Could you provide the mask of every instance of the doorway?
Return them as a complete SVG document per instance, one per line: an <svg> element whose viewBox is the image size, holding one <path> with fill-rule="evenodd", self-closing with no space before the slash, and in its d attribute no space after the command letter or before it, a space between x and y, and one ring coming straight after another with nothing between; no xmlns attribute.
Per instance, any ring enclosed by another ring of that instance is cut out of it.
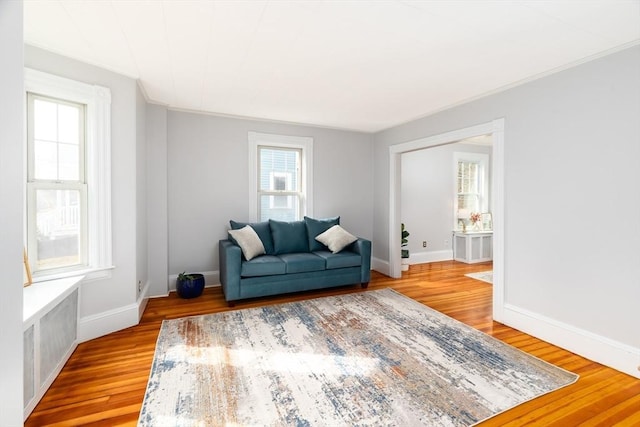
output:
<svg viewBox="0 0 640 427"><path fill-rule="evenodd" d="M401 194L401 154L455 142L465 139L490 134L493 140L492 155L492 175L493 219L493 268L494 272L493 295L493 319L499 321L502 317L504 302L504 119L497 119L490 122L404 143L390 146L389 151L390 190L389 197L389 275L393 278L401 278L401 259L399 247L392 242L400 242Z"/></svg>

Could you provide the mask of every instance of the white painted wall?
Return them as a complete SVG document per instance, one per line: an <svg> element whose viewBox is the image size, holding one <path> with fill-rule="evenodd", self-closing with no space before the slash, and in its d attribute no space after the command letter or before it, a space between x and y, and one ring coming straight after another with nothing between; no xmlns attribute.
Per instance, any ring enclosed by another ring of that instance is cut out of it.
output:
<svg viewBox="0 0 640 427"><path fill-rule="evenodd" d="M452 233L454 221L454 213L453 209L455 182L454 152L486 153L490 156L492 150L490 146L455 143L401 154L401 219L410 233L408 246L411 256L411 264L436 260L452 259ZM427 241L427 249L422 246L422 241ZM491 167L490 161L487 166L490 171Z"/></svg>
<svg viewBox="0 0 640 427"><path fill-rule="evenodd" d="M0 271L2 271L2 295L0 299L0 341L2 348L0 355L0 424L8 426L22 426L23 416L23 321L22 317L23 293L23 269L22 258L23 236L23 163L23 108L24 104L23 51L23 2L0 1L0 199L2 203L0 210Z"/></svg>
<svg viewBox="0 0 640 427"><path fill-rule="evenodd" d="M168 294L168 242L167 165L167 110L162 106L147 104L146 117L147 157L147 222L148 244L148 262L149 296L162 296Z"/></svg>
<svg viewBox="0 0 640 427"><path fill-rule="evenodd" d="M138 232L139 217L137 213L143 194L137 194L145 184L138 185L138 168L141 164L138 159L139 149L138 136L143 137L144 131L136 125L139 112L137 85L135 80L77 61L30 46L25 46L25 66L31 68L78 81L107 87L111 90L112 102L111 108L112 204L113 263L112 278L82 282L80 310L80 339L85 340L136 324L138 320L137 293L137 282L139 275L144 278L147 270L137 263L138 250L138 238L145 235L144 231Z"/></svg>
<svg viewBox="0 0 640 427"><path fill-rule="evenodd" d="M314 138L314 211L313 216L319 218L340 215L342 225L353 234L367 238L374 234L371 211L373 199L372 139L369 134L278 123L228 118L174 111L169 111L167 120L168 132L168 176L169 274L176 274L183 271L202 272L218 270L218 240L226 237L230 219L245 221L249 218L248 131L298 136L310 136Z"/></svg>
<svg viewBox="0 0 640 427"><path fill-rule="evenodd" d="M640 149L640 48L636 46L502 92L376 134L374 160L374 256L384 260L388 259L389 146L505 117L505 219L505 306L511 311L511 324L593 358L604 361L637 376L640 362L640 312L637 305L640 300L640 222L634 218L640 210L640 170L637 166Z"/></svg>

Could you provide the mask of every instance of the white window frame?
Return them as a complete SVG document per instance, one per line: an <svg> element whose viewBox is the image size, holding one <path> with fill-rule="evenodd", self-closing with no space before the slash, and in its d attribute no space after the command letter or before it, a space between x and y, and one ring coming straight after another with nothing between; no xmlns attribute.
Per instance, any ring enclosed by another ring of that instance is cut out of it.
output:
<svg viewBox="0 0 640 427"><path fill-rule="evenodd" d="M259 178L258 148L265 146L277 148L284 148L301 150L301 169L300 176L301 190L299 220L306 216L313 216L313 171L312 167L313 163L313 137L305 137L271 134L250 131L248 132L249 154L249 220L256 223L259 219L259 210L258 201L260 196L259 187Z"/></svg>
<svg viewBox="0 0 640 427"><path fill-rule="evenodd" d="M45 96L31 92L27 92L27 145L28 156L27 181L27 230L37 231L36 219L37 215L36 206L37 202L36 195L39 190L67 190L78 191L80 196L80 235L79 252L80 258L79 263L60 267L38 270L36 261L37 245L37 232L28 233L28 253L34 277L75 270L87 266L87 189L85 173L85 145L86 105ZM80 141L79 146L79 175L77 180L60 180L36 179L34 174L35 170L34 153L35 152L34 123L33 111L36 99L59 104L75 106L82 108L82 119L79 124Z"/></svg>
<svg viewBox="0 0 640 427"><path fill-rule="evenodd" d="M479 203L480 213L484 213L489 212L488 193L489 195L489 155L484 153L462 152L454 152L453 155L453 228L455 230L459 229L458 218L458 167L458 162L468 162L478 164L478 177L479 181L478 186L480 198Z"/></svg>
<svg viewBox="0 0 640 427"><path fill-rule="evenodd" d="M86 263L75 269L50 270L34 276L34 282L84 274L88 280L111 277L112 261L111 187L111 91L104 87L80 82L31 69L25 67L25 92L32 93L85 105L85 150L86 160L85 167L87 214L86 230L87 234ZM28 230L25 230L25 240L29 241ZM33 246L29 244L29 251L34 250ZM34 202L26 199L28 205ZM25 174L25 186L28 179Z"/></svg>

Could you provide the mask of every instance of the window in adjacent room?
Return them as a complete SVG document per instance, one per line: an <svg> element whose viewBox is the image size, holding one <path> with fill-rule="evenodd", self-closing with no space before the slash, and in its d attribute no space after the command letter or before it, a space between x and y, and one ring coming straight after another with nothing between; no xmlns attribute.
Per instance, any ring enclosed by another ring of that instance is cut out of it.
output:
<svg viewBox="0 0 640 427"><path fill-rule="evenodd" d="M110 89L74 81L34 70L25 69L27 131L26 219L26 234L25 241L30 265L36 281L81 273L93 278L108 276L111 265L110 167Z"/></svg>
<svg viewBox="0 0 640 427"><path fill-rule="evenodd" d="M270 219L286 221L300 220L305 215L310 215L311 202L309 197L310 191L310 178L312 139L307 137L296 137L249 132L249 137L252 175L251 179L252 189L252 199L250 204L252 220L263 221Z"/></svg>
<svg viewBox="0 0 640 427"><path fill-rule="evenodd" d="M487 212L489 203L488 198L488 155L477 153L466 153L454 152L455 192L454 206L455 218L455 223L454 228L458 229L461 221L466 221L471 213L478 213Z"/></svg>

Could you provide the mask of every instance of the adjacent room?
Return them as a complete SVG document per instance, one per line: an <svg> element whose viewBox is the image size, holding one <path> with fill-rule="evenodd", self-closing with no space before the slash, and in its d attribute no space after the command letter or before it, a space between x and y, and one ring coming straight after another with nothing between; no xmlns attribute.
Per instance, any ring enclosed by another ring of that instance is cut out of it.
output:
<svg viewBox="0 0 640 427"><path fill-rule="evenodd" d="M582 425L640 425L640 222L635 218L640 209L640 0L556 1L244 1L200 0L108 1L32 0L0 2L0 189L1 265L6 275L0 305L0 422L3 426L92 425Z"/></svg>

